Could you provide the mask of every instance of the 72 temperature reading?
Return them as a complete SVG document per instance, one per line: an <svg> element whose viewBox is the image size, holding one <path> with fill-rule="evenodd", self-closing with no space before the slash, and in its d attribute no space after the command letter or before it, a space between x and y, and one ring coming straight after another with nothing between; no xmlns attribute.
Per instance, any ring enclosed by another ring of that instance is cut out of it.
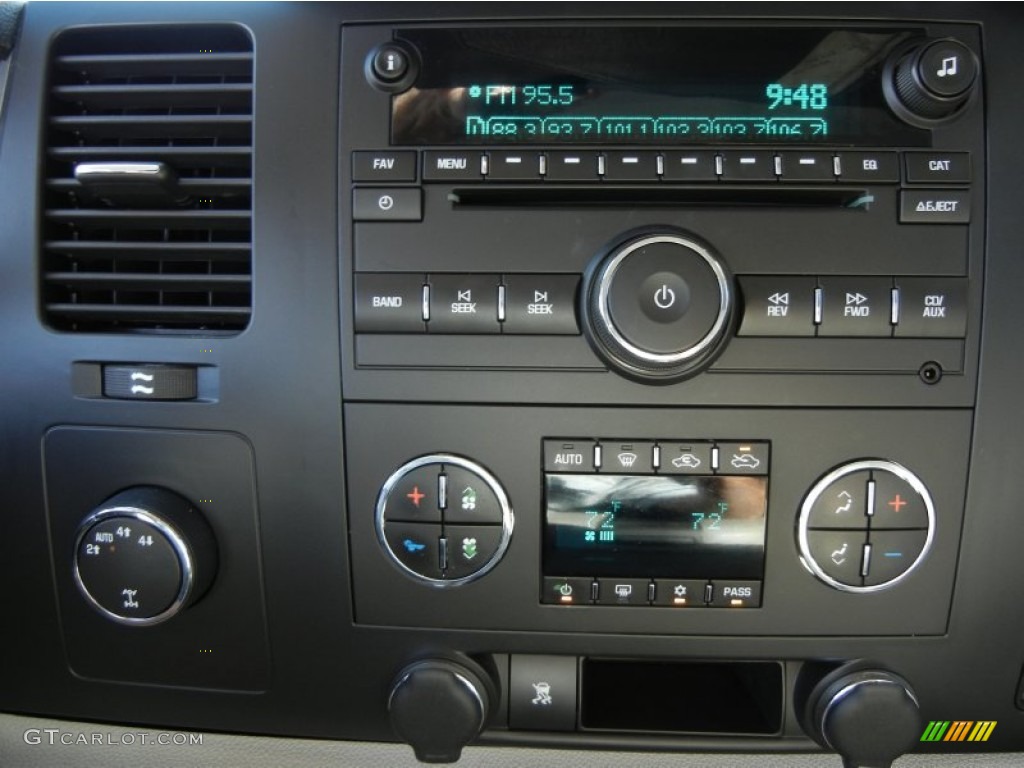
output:
<svg viewBox="0 0 1024 768"><path fill-rule="evenodd" d="M768 110L773 110L783 106L796 106L802 110L825 110L828 105L828 85L820 83L803 83L791 88L778 83L773 83L766 87L765 94L769 100Z"/></svg>

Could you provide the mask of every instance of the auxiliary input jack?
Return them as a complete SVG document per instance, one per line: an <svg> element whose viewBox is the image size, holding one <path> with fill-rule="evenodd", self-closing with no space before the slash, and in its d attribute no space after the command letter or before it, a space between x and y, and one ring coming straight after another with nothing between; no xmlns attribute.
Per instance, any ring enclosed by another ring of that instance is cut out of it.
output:
<svg viewBox="0 0 1024 768"><path fill-rule="evenodd" d="M924 383L931 385L937 384L941 381L943 374L942 366L936 362L932 361L923 364L919 370L918 375Z"/></svg>

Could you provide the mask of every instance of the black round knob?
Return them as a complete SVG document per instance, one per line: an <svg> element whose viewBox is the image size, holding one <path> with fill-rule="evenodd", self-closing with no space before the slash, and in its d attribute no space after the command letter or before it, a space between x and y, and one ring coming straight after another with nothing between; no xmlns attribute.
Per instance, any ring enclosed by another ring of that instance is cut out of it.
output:
<svg viewBox="0 0 1024 768"><path fill-rule="evenodd" d="M167 620L198 600L211 585L217 566L217 551L214 536L207 523L189 501L168 490L155 487L137 487L120 492L103 503L85 518L79 528L74 559L74 578L79 589L91 606L104 616L118 623L135 626L153 625Z"/></svg>
<svg viewBox="0 0 1024 768"><path fill-rule="evenodd" d="M909 683L902 677L894 673L854 663L838 669L823 678L811 692L804 713L804 727L817 742L840 753L847 768L889 768L894 760L912 749L920 737L922 726L919 703Z"/></svg>
<svg viewBox="0 0 1024 768"><path fill-rule="evenodd" d="M364 74L369 84L379 90L391 93L398 93L408 89L414 82L419 70L419 58L414 49L404 43L390 42L378 46L369 53L364 63Z"/></svg>
<svg viewBox="0 0 1024 768"><path fill-rule="evenodd" d="M973 52L958 40L948 38L921 42L900 50L890 61L886 84L889 103L901 118L912 124L927 127L959 116L977 90L979 63Z"/></svg>
<svg viewBox="0 0 1024 768"><path fill-rule="evenodd" d="M733 314L733 294L730 274L722 261L707 244L686 233L671 231L656 231L633 235L618 243L595 261L588 273L582 294L584 327L593 347L613 368L634 378L649 381L675 381L698 372L721 350Z"/></svg>
<svg viewBox="0 0 1024 768"><path fill-rule="evenodd" d="M431 659L413 663L399 674L392 686L388 707L392 727L398 736L412 747L418 760L428 763L452 763L459 759L462 749L481 732L490 714L490 702L493 696L486 673L474 665L439 659Z"/></svg>

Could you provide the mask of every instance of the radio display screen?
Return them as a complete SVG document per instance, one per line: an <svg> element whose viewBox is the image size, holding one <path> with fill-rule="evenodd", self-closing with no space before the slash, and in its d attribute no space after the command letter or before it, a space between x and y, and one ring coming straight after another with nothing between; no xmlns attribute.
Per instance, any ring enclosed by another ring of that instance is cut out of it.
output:
<svg viewBox="0 0 1024 768"><path fill-rule="evenodd" d="M885 105L881 84L882 66L891 49L911 36L907 31L850 29L723 27L556 27L402 30L396 35L417 50L421 68L412 89L392 97L391 142L398 145L663 144L722 143L921 145L928 142L928 132L910 127L895 118Z"/></svg>
<svg viewBox="0 0 1024 768"><path fill-rule="evenodd" d="M763 575L767 505L767 478L750 476L660 476L547 474L546 479L546 504L544 573L559 576L601 576L712 579L760 579Z"/></svg>

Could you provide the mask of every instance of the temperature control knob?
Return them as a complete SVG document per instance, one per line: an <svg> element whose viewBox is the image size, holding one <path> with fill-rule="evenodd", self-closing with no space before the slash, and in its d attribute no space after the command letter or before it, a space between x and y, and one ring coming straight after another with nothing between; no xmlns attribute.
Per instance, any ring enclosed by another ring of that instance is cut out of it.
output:
<svg viewBox="0 0 1024 768"><path fill-rule="evenodd" d="M958 40L948 38L922 42L903 49L890 60L888 75L885 79L887 99L894 110L907 122L924 127L953 118L958 115L977 91L979 64L973 52Z"/></svg>
<svg viewBox="0 0 1024 768"><path fill-rule="evenodd" d="M90 604L104 616L121 624L143 626L163 622L200 598L211 585L217 566L216 542L208 524L190 502L173 492L158 487L136 487L117 493L87 516L79 528L74 564L74 578L79 589Z"/></svg>
<svg viewBox="0 0 1024 768"><path fill-rule="evenodd" d="M722 347L733 313L733 294L730 276L725 265L710 247L689 234L671 231L658 231L633 236L620 243L596 261L586 277L582 300L584 325L593 347L611 366L632 377L650 381L675 381L697 372L708 364Z"/></svg>

